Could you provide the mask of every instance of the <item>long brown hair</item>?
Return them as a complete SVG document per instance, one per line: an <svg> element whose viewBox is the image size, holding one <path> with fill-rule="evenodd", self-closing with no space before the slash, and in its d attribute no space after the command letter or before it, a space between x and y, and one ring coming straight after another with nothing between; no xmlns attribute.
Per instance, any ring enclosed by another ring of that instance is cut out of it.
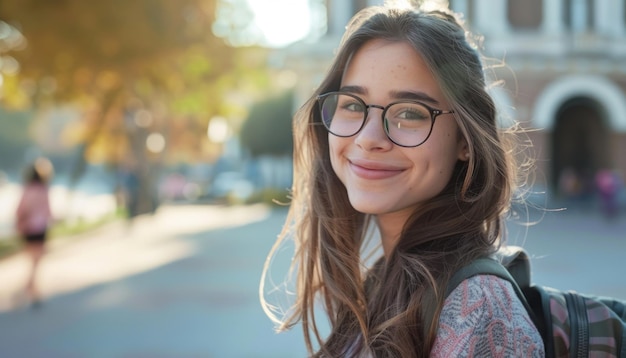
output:
<svg viewBox="0 0 626 358"><path fill-rule="evenodd" d="M436 336L438 316L443 304L442 294L451 274L462 265L478 257L488 255L497 249L502 235L501 220L510 203L516 176L512 155L502 130L497 126L495 106L486 89L487 85L479 53L466 37L466 31L450 12L372 7L359 12L351 21L329 72L314 94L294 117L294 180L291 203L286 224L266 264L263 281L272 257L285 238L295 240L295 257L293 264L297 271L296 303L282 320L275 317L261 290L262 301L267 313L281 324L280 329L287 329L301 321L308 350L315 356L334 357L359 355L366 352L378 357L428 356ZM433 74L452 109L461 134L467 142L470 155L469 161L458 161L450 181L441 193L417 208L403 228L401 236L392 253L372 267L365 267L361 253L370 218L354 209L349 202L345 188L333 171L329 160L328 133L321 124L316 98L319 94L338 90L344 70L351 56L367 42L374 39L409 43L420 54ZM318 327L314 306L318 299L323 303L331 325L331 333L323 338Z"/></svg>

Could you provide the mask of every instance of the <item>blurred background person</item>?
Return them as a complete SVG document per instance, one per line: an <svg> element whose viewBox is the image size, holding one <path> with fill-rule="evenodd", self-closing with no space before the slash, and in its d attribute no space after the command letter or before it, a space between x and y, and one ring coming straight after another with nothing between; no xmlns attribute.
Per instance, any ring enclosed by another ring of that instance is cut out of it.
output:
<svg viewBox="0 0 626 358"><path fill-rule="evenodd" d="M618 213L618 206L617 199L620 187L620 179L614 171L606 169L602 169L596 173L595 180L600 199L601 210L605 217L609 219L615 218Z"/></svg>
<svg viewBox="0 0 626 358"><path fill-rule="evenodd" d="M25 287L25 294L35 308L40 305L41 299L40 293L37 288L36 279L40 261L45 251L45 245L48 234L49 227L52 221L52 217L49 198L49 191L48 184L53 174L53 167L50 161L45 158L39 158L26 169L24 188L16 212L16 227L17 231L24 243L24 248L27 256L31 264Z"/></svg>

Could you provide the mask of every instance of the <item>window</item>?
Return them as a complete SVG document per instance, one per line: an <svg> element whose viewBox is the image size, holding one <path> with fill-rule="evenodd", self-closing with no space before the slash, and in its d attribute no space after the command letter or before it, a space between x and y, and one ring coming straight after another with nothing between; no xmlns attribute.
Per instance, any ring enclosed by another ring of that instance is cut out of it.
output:
<svg viewBox="0 0 626 358"><path fill-rule="evenodd" d="M543 0L508 0L507 13L508 20L511 26L515 30L535 30L540 28L543 20Z"/></svg>
<svg viewBox="0 0 626 358"><path fill-rule="evenodd" d="M563 14L564 16L564 24L566 28L575 33L587 32L593 28L594 22L594 13L593 0L564 0Z"/></svg>

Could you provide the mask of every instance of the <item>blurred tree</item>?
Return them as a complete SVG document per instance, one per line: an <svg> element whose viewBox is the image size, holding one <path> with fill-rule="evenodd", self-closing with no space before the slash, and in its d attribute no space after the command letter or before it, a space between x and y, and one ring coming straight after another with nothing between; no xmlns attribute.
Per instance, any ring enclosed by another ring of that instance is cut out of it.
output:
<svg viewBox="0 0 626 358"><path fill-rule="evenodd" d="M213 26L213 32L218 36L222 37L230 44L234 46L247 46L262 41L262 32L255 26L254 15L247 4L247 0L223 0L218 3L216 10L218 15Z"/></svg>
<svg viewBox="0 0 626 358"><path fill-rule="evenodd" d="M72 103L83 112L80 121L66 126L62 139L69 145L78 145L80 155L72 177L76 181L82 174L87 162L105 163L137 172L146 180L153 177L154 164L166 161L207 161L216 156L216 145L207 144L206 129L210 118L218 114L228 118L242 118L242 103L230 103L224 98L229 92L250 82L263 83L264 51L257 49L238 49L227 46L222 39L214 36L212 30L218 0L116 0L96 1L74 0L1 0L0 17L22 33L28 45L6 50L4 58L15 58L19 64L19 71L4 72L3 105L9 108L45 108L62 103Z"/></svg>
<svg viewBox="0 0 626 358"><path fill-rule="evenodd" d="M0 157L0 168L13 171L17 171L21 169L23 155L33 143L28 136L28 127L30 123L31 113L27 112L5 112L0 109L0 153L3 153Z"/></svg>
<svg viewBox="0 0 626 358"><path fill-rule="evenodd" d="M254 158L263 155L278 156L291 155L293 149L292 126L294 95L293 91L288 91L283 94L260 101L251 107L249 116L243 125L241 132L241 138L242 146L247 149Z"/></svg>

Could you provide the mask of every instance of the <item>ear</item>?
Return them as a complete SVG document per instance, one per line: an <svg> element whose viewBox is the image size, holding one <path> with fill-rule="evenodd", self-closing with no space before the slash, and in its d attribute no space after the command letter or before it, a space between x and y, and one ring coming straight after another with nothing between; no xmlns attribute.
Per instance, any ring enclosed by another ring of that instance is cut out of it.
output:
<svg viewBox="0 0 626 358"><path fill-rule="evenodd" d="M460 134L457 146L458 159L462 161L468 161L470 157L469 147L465 138L461 135Z"/></svg>

